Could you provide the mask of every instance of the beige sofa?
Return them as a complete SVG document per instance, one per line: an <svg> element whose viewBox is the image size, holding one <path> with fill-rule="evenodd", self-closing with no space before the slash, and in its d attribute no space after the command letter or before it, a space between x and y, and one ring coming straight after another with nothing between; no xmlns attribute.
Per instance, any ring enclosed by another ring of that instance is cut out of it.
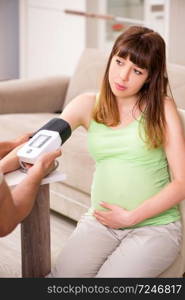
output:
<svg viewBox="0 0 185 300"><path fill-rule="evenodd" d="M94 49L86 49L80 59L73 76L70 78L63 76L39 79L19 80L13 80L0 83L0 140L7 140L26 132L35 131L50 119L59 115L57 112L61 111L66 104L75 96L83 92L92 91L98 91L101 81L107 59L107 53ZM60 169L67 174L67 178L65 182L56 183L50 185L51 201L51 209L60 213L74 220L79 220L80 216L86 211L90 204L90 192L91 184L94 168L94 163L87 151L86 131L82 128L79 128L73 132L72 137L63 145L63 154L60 160ZM185 68L168 64L168 70L172 91L176 102L179 108L185 108ZM182 263L181 257L178 265Z"/></svg>

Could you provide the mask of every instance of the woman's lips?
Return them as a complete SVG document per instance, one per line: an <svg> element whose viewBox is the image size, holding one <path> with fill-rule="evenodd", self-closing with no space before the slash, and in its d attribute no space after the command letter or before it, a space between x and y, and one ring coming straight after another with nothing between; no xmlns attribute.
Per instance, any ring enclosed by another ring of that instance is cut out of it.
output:
<svg viewBox="0 0 185 300"><path fill-rule="evenodd" d="M121 85L117 83L115 83L115 86L117 90L122 91L126 90L128 88L123 85Z"/></svg>

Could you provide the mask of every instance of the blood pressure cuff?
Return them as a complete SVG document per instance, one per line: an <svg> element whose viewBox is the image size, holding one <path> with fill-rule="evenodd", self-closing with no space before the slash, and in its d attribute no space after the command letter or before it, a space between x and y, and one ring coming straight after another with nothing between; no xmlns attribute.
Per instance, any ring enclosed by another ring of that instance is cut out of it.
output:
<svg viewBox="0 0 185 300"><path fill-rule="evenodd" d="M71 129L71 128L68 122L60 118L53 118L36 132L36 133L41 130L46 130L57 131L59 134L62 140L62 144L70 137L72 132Z"/></svg>

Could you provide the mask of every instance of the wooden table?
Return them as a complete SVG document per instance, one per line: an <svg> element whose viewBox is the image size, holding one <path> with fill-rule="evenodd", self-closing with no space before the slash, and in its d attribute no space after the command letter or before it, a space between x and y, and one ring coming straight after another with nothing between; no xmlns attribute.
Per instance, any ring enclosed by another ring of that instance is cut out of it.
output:
<svg viewBox="0 0 185 300"><path fill-rule="evenodd" d="M22 277L44 277L50 272L51 268L51 258L50 235L50 201L49 184L53 182L62 181L67 177L62 173L58 171L54 171L48 176L42 180L36 199L34 206L29 216L22 222L21 227L21 245L22 253L21 251L22 261ZM10 173L5 176L7 184L11 187L16 186L27 175L17 170L17 171Z"/></svg>

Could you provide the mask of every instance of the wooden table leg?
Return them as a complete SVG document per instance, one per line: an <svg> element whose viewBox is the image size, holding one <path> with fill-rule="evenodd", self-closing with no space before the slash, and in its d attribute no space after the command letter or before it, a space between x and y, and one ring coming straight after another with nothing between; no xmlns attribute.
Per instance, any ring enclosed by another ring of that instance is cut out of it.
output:
<svg viewBox="0 0 185 300"><path fill-rule="evenodd" d="M50 217L49 210L50 212L49 197L49 184L45 184L40 186L36 201L32 210L29 216L22 222L21 227L21 233L22 255L22 277L44 277L50 272L51 268L50 228Z"/></svg>

